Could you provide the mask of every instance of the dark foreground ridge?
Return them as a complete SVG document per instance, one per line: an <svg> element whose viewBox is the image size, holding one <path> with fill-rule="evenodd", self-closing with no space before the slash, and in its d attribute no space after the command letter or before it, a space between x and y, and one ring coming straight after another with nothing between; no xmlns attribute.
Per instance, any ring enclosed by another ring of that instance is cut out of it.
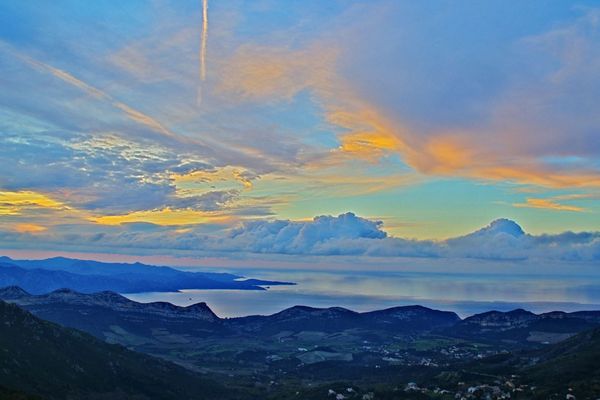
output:
<svg viewBox="0 0 600 400"><path fill-rule="evenodd" d="M0 346L2 353L0 361L0 398L18 398L18 392L25 398L61 399L72 398L127 399L138 398L154 399L229 398L221 385L171 363L128 350L122 346L108 344L82 332L62 327L56 324L41 320L13 304L0 302Z"/></svg>

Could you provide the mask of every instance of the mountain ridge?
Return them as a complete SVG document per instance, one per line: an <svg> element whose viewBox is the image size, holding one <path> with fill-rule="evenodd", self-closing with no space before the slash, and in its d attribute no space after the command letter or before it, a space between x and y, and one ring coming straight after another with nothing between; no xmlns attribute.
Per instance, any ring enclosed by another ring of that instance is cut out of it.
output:
<svg viewBox="0 0 600 400"><path fill-rule="evenodd" d="M65 302L111 306L122 304L136 305L145 311L153 307L166 308L176 311L205 309L215 314L205 302L200 302L185 306L178 306L168 302L156 302L142 303L131 300L121 294L111 291L104 291L92 293L83 293L67 288L61 288L45 294L33 294L16 285L0 288L0 300L20 300L21 304L27 305L36 303ZM412 313L416 311L443 313L456 315L456 319L461 319L453 312L437 310L418 305L398 306L379 310L360 312L341 307L320 308L301 305L296 305L269 315L250 315L242 317L224 318L216 317L221 320L238 320L246 318L254 318L258 317L283 319L300 315L309 316L334 316L338 315L369 316L381 313L401 312L405 311Z"/></svg>
<svg viewBox="0 0 600 400"><path fill-rule="evenodd" d="M285 282L255 279L245 279L241 276L227 273L205 272L193 272L183 271L168 267L147 265L139 263L130 264L122 263L105 263L96 261L72 259L61 257L39 260L14 260L3 255L0 259L0 286L7 286L14 285L22 287L31 293L40 294L67 287L83 292L90 293L107 290L123 293L156 292L166 292L187 289L226 289L249 290L265 290L266 286L289 285L294 285L294 282Z"/></svg>
<svg viewBox="0 0 600 400"><path fill-rule="evenodd" d="M341 307L318 308L300 305L290 307L269 315L252 315L230 318L220 318L204 301L186 306L179 306L166 302L140 303L114 292L80 293L71 289L60 289L44 294L31 294L16 285L0 289L0 299L13 302L43 317L68 326L85 330L85 321L91 320L93 315L108 315L111 320L116 316L125 320L142 321L139 325L163 323L171 326L178 319L193 321L194 329L201 327L209 332L213 329L220 334L225 333L288 330L322 330L330 332L357 327L366 327L401 332L433 330L456 337L472 338L475 334L482 339L496 340L503 337L526 343L533 340L532 332L550 332L558 338L600 325L600 311L580 311L569 313L558 311L537 314L521 309L505 312L492 310L462 319L454 312L437 310L418 305L390 307L385 309L359 312Z"/></svg>

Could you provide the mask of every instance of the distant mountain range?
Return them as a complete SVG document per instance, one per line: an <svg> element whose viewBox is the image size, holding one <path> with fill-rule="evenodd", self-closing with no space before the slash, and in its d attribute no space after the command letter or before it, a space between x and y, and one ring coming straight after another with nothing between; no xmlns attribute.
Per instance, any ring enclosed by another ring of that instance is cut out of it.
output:
<svg viewBox="0 0 600 400"><path fill-rule="evenodd" d="M480 341L508 341L518 343L554 343L565 339L579 332L600 326L600 311L581 311L568 313L559 311L537 314L521 309L506 312L492 311L474 315L465 319L451 328L445 330L444 334L455 337L470 339L476 338Z"/></svg>
<svg viewBox="0 0 600 400"><path fill-rule="evenodd" d="M244 279L240 276L226 273L194 272L187 272L168 267L151 266L139 263L130 264L124 263L108 263L59 257L42 260L15 260L8 257L0 257L0 286L6 286L15 285L21 287L31 293L40 294L63 288L69 288L85 293L90 293L108 290L121 293L160 292L171 292L186 289L226 289L249 290L265 290L265 286L284 285L290 285L294 283L251 279Z"/></svg>
<svg viewBox="0 0 600 400"><path fill-rule="evenodd" d="M80 293L70 289L62 289L41 295L33 295L19 287L12 286L0 289L0 299L17 304L42 318L67 326L83 330L103 339L128 345L131 335L150 343L158 341L165 331L197 338L215 335L269 336L284 331L316 331L330 333L353 329L401 334L430 332L452 337L488 342L511 342L525 346L534 343L547 343L560 341L585 330L600 326L600 311L560 312L536 314L520 309L508 312L492 311L474 315L462 320L453 312L435 310L420 306L405 306L361 313L339 307L319 308L296 306L268 316L251 316L225 319L218 317L205 302L183 307L164 302L138 303L113 292L107 291L89 294Z"/></svg>
<svg viewBox="0 0 600 400"><path fill-rule="evenodd" d="M333 332L356 328L367 330L386 330L400 333L428 331L452 326L461 319L454 313L434 310L419 306L397 307L379 311L361 313L338 307L323 309L301 306L296 306L269 316L253 316L221 319L204 302L185 307L181 307L165 302L141 303L130 300L116 293L108 291L90 294L79 293L69 289L62 289L41 295L33 295L19 287L12 286L0 289L0 300L14 303L28 310L37 316L69 327L80 329L106 340L119 342L119 334L113 329L116 325L122 330L150 342L157 339L153 333L157 330L197 337L205 337L209 335L253 335L266 336L282 331L298 331L305 330Z"/></svg>
<svg viewBox="0 0 600 400"><path fill-rule="evenodd" d="M452 326L461 319L453 312L439 311L420 306L409 306L395 307L383 310L361 313L339 307L324 308L315 308L304 306L295 306L272 315L266 316L252 316L228 319L225 324L236 331L250 334L269 335L284 331L316 331L329 333L342 331L350 329L361 329L367 331L384 331L400 333L420 332Z"/></svg>

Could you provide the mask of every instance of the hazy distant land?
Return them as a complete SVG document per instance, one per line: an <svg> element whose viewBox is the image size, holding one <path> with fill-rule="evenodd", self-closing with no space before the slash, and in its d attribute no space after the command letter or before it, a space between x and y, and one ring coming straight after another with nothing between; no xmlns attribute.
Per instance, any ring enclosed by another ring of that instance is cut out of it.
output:
<svg viewBox="0 0 600 400"><path fill-rule="evenodd" d="M108 290L123 293L158 292L174 292L184 289L224 289L247 290L265 290L265 286L290 285L295 283L287 282L247 279L241 276L227 273L203 272L187 272L168 267L161 267L142 264L108 263L86 260L81 260L59 257L42 260L15 260L8 257L0 257L0 286L16 285L32 293L40 294L63 288L68 288L86 293Z"/></svg>

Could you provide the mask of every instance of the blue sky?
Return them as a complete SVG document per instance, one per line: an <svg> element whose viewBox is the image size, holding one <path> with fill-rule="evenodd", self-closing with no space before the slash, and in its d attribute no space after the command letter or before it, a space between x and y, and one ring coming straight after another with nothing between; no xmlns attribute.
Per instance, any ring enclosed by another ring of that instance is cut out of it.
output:
<svg viewBox="0 0 600 400"><path fill-rule="evenodd" d="M355 1L208 1L207 30L203 32L202 0L190 1L0 2L0 141L0 247L12 249L197 257L301 257L355 255L362 257L475 257L597 261L599 256L600 168L600 2L590 1ZM517 221L528 234L517 237L502 230L459 243L446 240L479 230L500 217ZM466 245L482 248L496 242L507 257L494 250L482 255ZM561 234L566 231L587 232L573 237ZM202 57L206 66L205 77L201 72Z"/></svg>

